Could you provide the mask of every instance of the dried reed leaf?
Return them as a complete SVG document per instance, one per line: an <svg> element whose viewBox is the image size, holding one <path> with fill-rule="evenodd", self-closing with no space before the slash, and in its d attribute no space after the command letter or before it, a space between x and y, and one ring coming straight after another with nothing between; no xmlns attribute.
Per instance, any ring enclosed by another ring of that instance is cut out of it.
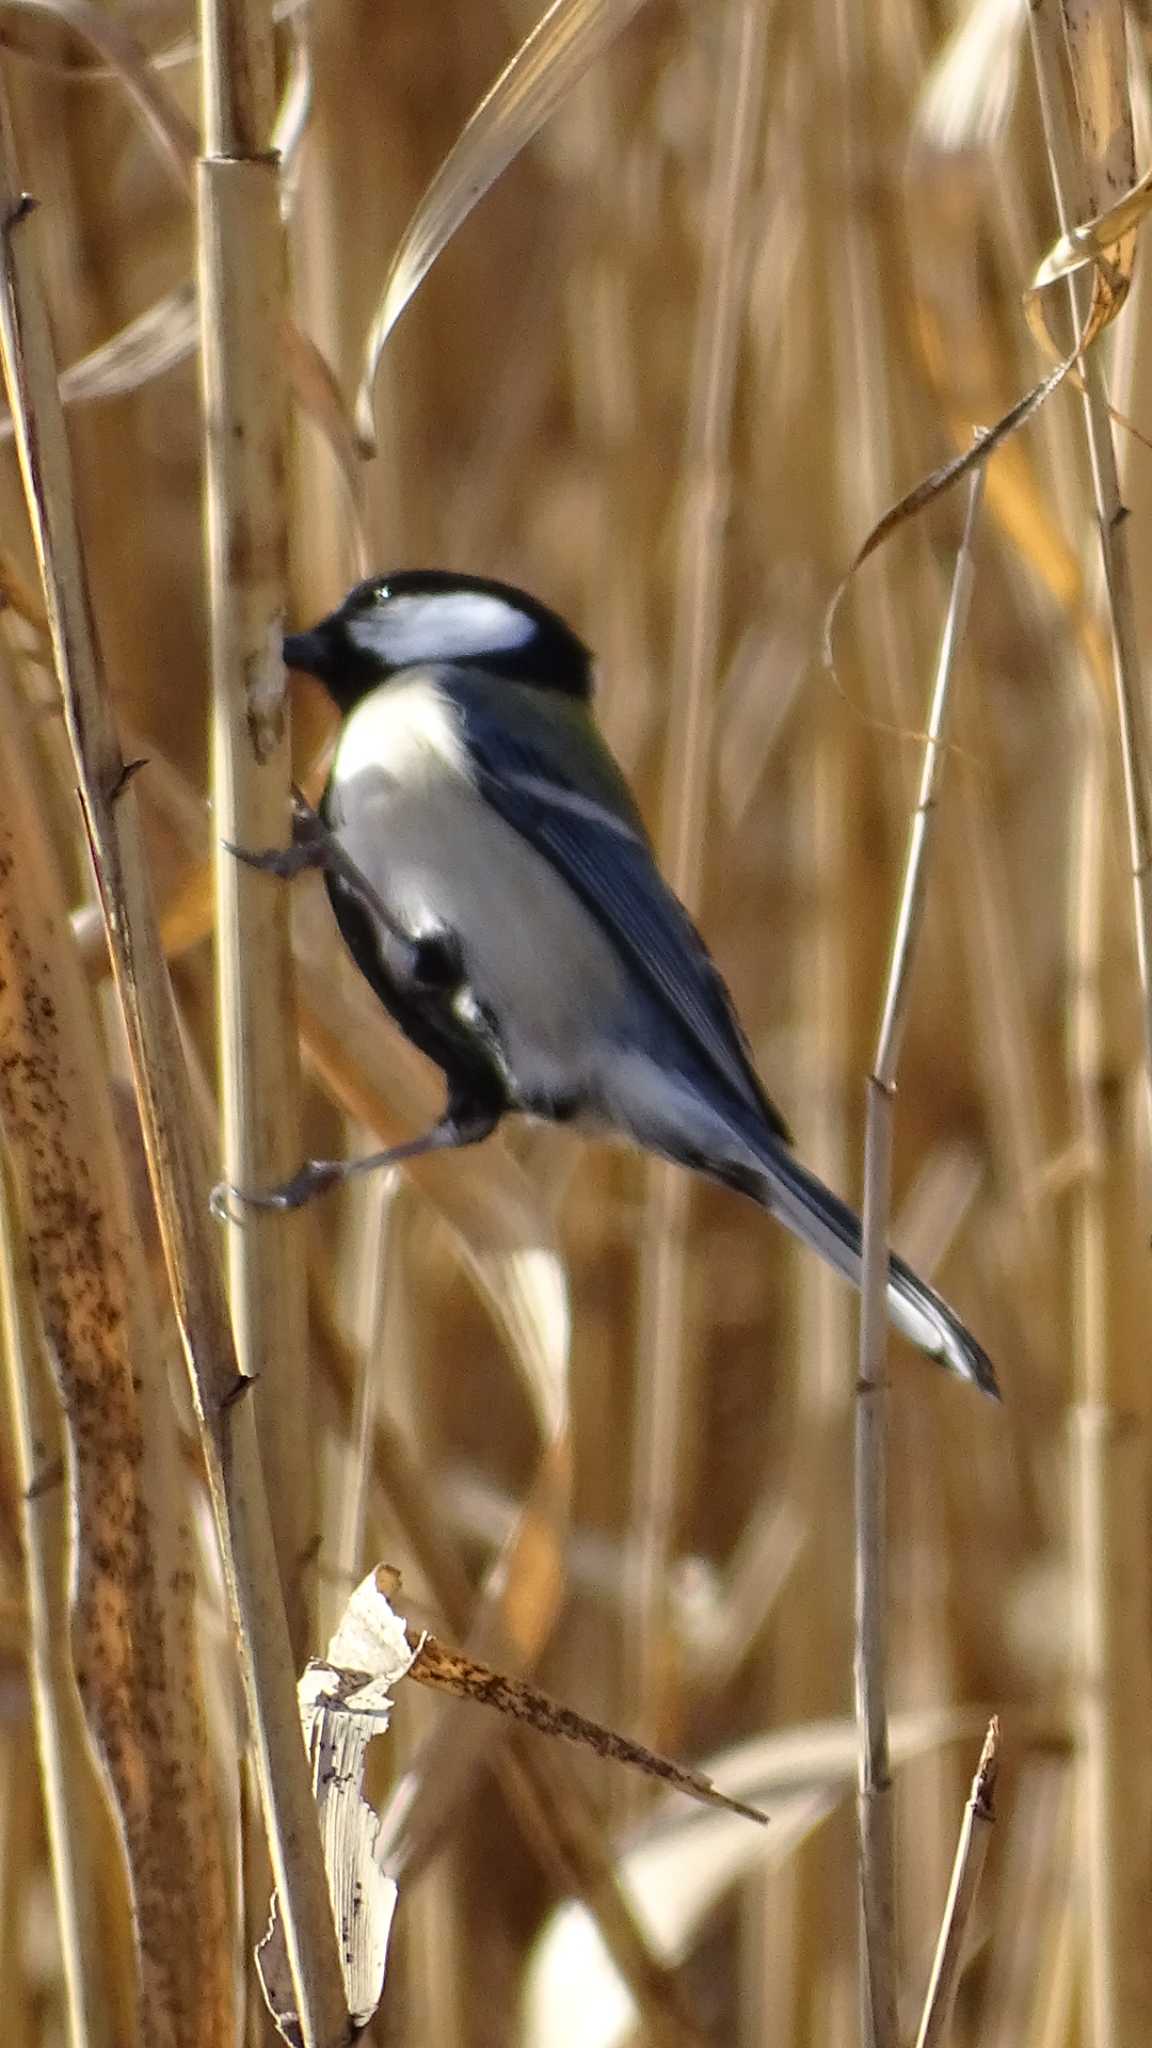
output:
<svg viewBox="0 0 1152 2048"><path fill-rule="evenodd" d="M417 1681L494 1709L546 1734L580 1745L611 1761L626 1764L705 1804L720 1808L763 1825L768 1818L756 1809L721 1792L706 1775L677 1764L564 1705L528 1682L496 1671L459 1650L449 1649L428 1633L408 1630L408 1644L413 1656L408 1674Z"/></svg>
<svg viewBox="0 0 1152 2048"><path fill-rule="evenodd" d="M371 455L377 448L372 396L380 359L390 332L434 262L477 203L533 137L580 78L638 11L643 0L556 0L537 23L473 113L424 194L392 260L364 348L364 364L355 405L356 430L362 451Z"/></svg>

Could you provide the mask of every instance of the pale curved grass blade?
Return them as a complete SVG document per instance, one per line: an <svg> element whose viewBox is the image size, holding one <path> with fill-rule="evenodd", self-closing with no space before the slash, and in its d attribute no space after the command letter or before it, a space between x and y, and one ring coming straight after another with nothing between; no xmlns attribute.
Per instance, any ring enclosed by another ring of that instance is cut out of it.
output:
<svg viewBox="0 0 1152 2048"><path fill-rule="evenodd" d="M131 392L161 376L193 354L198 344L198 319L195 287L188 281L162 297L108 339L63 371L60 380L61 399L67 404L108 398ZM0 441L9 440L13 431L10 413L0 409Z"/></svg>
<svg viewBox="0 0 1152 2048"><path fill-rule="evenodd" d="M521 150L531 141L568 91L638 11L644 0L554 0L475 110L425 192L395 253L367 339L364 367L356 401L356 429L364 453L375 453L373 390L379 362L389 334L438 256L473 208Z"/></svg>

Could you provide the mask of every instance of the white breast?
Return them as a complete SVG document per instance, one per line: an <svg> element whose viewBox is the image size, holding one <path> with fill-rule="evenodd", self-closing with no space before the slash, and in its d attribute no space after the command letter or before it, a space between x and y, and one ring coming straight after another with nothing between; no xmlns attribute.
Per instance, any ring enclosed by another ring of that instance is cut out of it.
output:
<svg viewBox="0 0 1152 2048"><path fill-rule="evenodd" d="M388 683L367 696L349 718L342 734L334 761L334 779L337 790L364 774L374 773L397 778L410 787L449 775L468 778L466 755L451 703L430 677L418 674L404 681Z"/></svg>
<svg viewBox="0 0 1152 2048"><path fill-rule="evenodd" d="M448 931L459 944L466 979L457 1007L464 1020L477 1012L494 1018L513 1099L526 1109L574 1099L594 1110L601 1052L627 996L626 978L616 948L562 876L495 812L472 780L451 706L429 677L389 684L364 701L348 721L334 763L333 825L339 841L396 923L415 936Z"/></svg>

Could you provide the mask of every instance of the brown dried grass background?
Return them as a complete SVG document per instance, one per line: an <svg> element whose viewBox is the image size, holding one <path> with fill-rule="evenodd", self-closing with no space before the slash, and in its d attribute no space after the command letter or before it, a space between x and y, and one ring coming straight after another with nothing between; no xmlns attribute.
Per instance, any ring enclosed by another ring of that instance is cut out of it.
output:
<svg viewBox="0 0 1152 2048"><path fill-rule="evenodd" d="M868 10L748 6L733 71L734 12L653 3L627 29L455 237L388 344L378 390L379 456L364 473L371 566L445 565L522 582L571 617L601 658L600 716L739 1002L760 1068L814 1166L858 1197L864 1092L930 677L964 505L959 492L901 531L860 575L838 627L838 688L818 660L824 604L884 506L1042 374L1019 298L1056 227L1031 72L1005 45L944 138L927 89L952 22L914 0ZM956 1301L999 1365L1002 1411L900 1354L892 1406L892 1705L902 1715L960 1703L999 1711L1006 1735L997 1821L952 2038L983 2047L1131 2044L1152 2018L1145 1968L1149 1855L1147 1532L1148 1151L1121 781L1077 398L1068 387L992 464L896 1114L895 1241ZM744 1739L846 1715L851 1701L853 1302L813 1259L733 1197L559 1135L518 1132L473 1159L430 1164L391 1200L361 1185L307 1219L313 1385L301 1470L269 1473L270 1493L313 1487L317 1522L290 1592L315 1649L355 1579L381 1556L402 1567L409 1613L458 1641L533 1483L549 1416L571 1409L571 1527L555 1534L564 1481L546 1470L500 1618L504 1643L541 1641L540 1678L570 1704L695 1762ZM203 880L207 675L197 382L192 358L152 382L69 413L98 622L150 832L180 1002L208 1108L213 999ZM306 16L315 94L289 229L295 315L352 396L367 324L394 246L428 179L533 16L526 7L316 5ZM64 19L9 5L5 64L61 361L73 363L192 275L192 214L122 89ZM519 1996L554 1887L491 1769L504 1735L468 1707L403 1698L383 1781L441 1731L438 1853L405 1883L376 2041L466 2047L525 2039ZM693 1935L683 1990L703 2039L744 2043L856 2042L854 1855L848 1798L803 1846L757 1856ZM52 1876L35 1773L16 1466L4 1459L0 1973L12 2042L68 2038ZM321 1009L339 969L335 935L317 909L304 927L308 1145L340 1146L339 1110L407 1135L433 1098L417 1063ZM960 1742L933 1743L897 1777L903 2030L915 2029L981 1722ZM290 480L293 617L327 610L358 573L337 467L313 425L295 414ZM78 909L91 894L34 611L16 594L4 639L51 777L52 830ZM175 8L138 6L117 16L163 64L165 88L196 119L193 23ZM210 1567L200 1566L209 1708L234 1815L233 1679ZM1143 353L1148 316L1140 269L1112 354L1117 403L1152 432ZM1148 646L1149 449L1120 435L1142 641ZM107 2037L127 2040L131 1962L121 1896L109 1888ZM649 1797L593 1760L579 1771L610 1845ZM14 462L0 469L0 538L8 573L34 580ZM314 760L324 715L300 686L296 761ZM734 149L732 85L753 96L746 151ZM76 1786L72 1821L87 1845L98 1825L89 1790ZM1087 789L1099 806L1099 892L1092 900ZM553 1243L570 1287L571 1347L565 1359ZM249 1920L260 1925L267 1878L252 1848ZM191 1437L180 1481L206 1529ZM112 1004L103 999L107 1062L124 1067ZM276 1359L266 1361L259 1400L276 1402ZM249 1998L248 2039L268 2024Z"/></svg>

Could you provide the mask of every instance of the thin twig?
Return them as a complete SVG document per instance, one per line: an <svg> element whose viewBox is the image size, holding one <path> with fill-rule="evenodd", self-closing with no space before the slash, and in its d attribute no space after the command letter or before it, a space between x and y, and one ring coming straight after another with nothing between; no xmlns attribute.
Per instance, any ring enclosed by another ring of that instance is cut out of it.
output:
<svg viewBox="0 0 1152 2048"><path fill-rule="evenodd" d="M999 1721L992 1717L963 1818L945 1911L915 2048L941 2048L946 2036L961 1972L968 1929L994 1821L993 1802L999 1763Z"/></svg>
<svg viewBox="0 0 1152 2048"><path fill-rule="evenodd" d="M893 1099L910 987L912 961L924 903L926 870L955 656L965 623L972 576L972 537L983 489L981 469L970 484L966 519L938 658L918 796L909 836L902 889L893 936L887 988L867 1100L859 1372L855 1438L856 1542L856 1621L855 1696L860 1739L858 1813L862 1934L862 2004L872 2048L893 2048L897 2038L892 1801L887 1732L887 1457L886 1296Z"/></svg>
<svg viewBox="0 0 1152 2048"><path fill-rule="evenodd" d="M82 809L106 921L177 1316L192 1381L242 1666L265 1819L308 2046L342 2041L347 2030L336 1945L297 1708L295 1684L250 1402L235 1399L242 1388L219 1271L219 1252L207 1206L208 1188L176 1016L159 936L137 810L104 685L80 538L52 343L19 180L7 101L0 90L0 213L3 265L0 341L27 503L44 589Z"/></svg>

